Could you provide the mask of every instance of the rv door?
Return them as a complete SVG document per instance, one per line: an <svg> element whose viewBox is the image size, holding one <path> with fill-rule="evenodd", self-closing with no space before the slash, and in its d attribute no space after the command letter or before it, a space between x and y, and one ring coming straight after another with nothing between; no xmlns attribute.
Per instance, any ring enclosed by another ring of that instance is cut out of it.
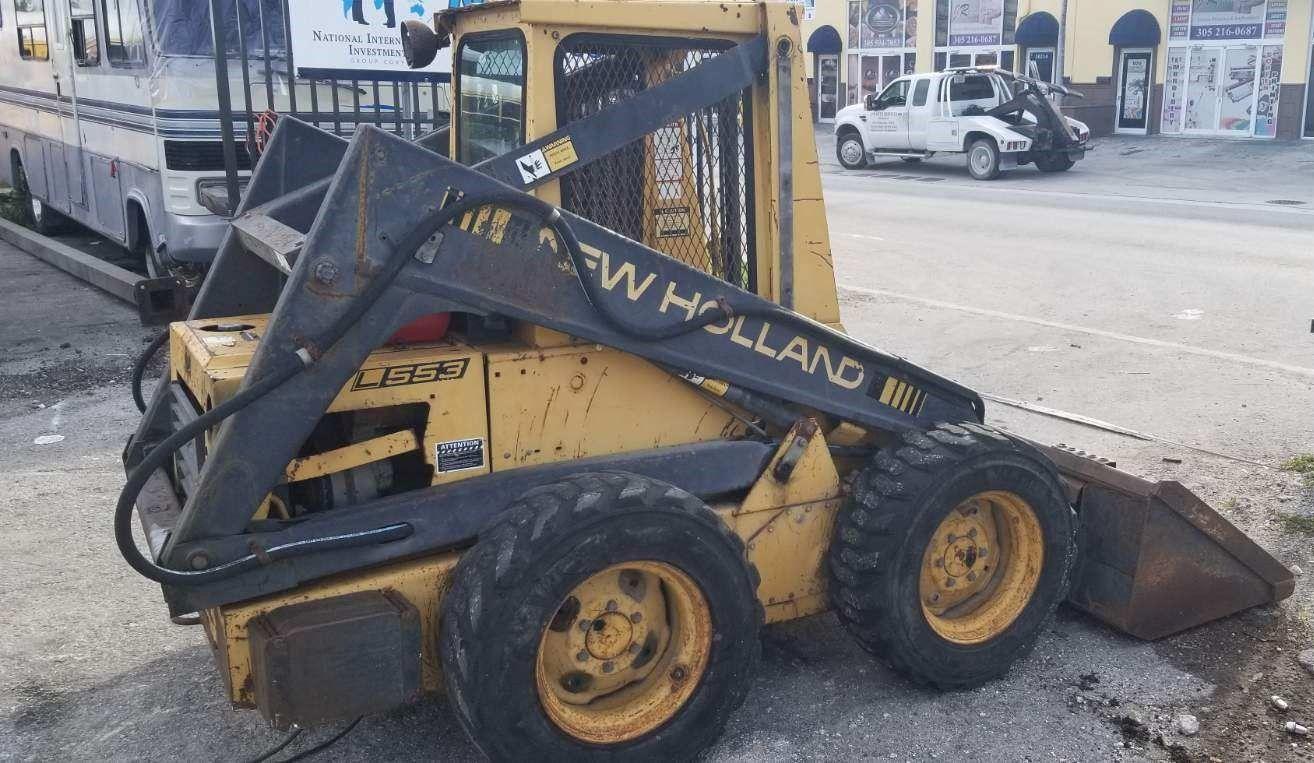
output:
<svg viewBox="0 0 1314 763"><path fill-rule="evenodd" d="M47 4L54 39L51 48L51 64L53 68L59 100L61 133L68 199L55 199L57 208L73 213L73 204L86 208L85 171L77 89L80 69L90 64L87 55L95 56L95 64L99 62L99 37L95 22L87 23L86 19L95 17L94 0L48 0ZM89 30L91 37L85 40L79 35L75 35L75 28ZM57 162L52 171L59 171Z"/></svg>

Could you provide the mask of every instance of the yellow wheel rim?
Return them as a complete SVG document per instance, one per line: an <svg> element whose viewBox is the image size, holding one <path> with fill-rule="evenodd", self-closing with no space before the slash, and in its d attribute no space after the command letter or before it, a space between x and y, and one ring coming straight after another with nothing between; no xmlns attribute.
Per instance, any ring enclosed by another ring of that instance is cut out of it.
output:
<svg viewBox="0 0 1314 763"><path fill-rule="evenodd" d="M1001 634L1018 618L1036 591L1044 560L1044 541L1037 515L1028 502L1012 492L990 491L977 494L960 503L938 526L924 552L919 584L922 611L929 625L940 637L960 645L981 644Z"/></svg>
<svg viewBox="0 0 1314 763"><path fill-rule="evenodd" d="M700 589L686 574L670 565L653 561L637 561L611 566L591 576L571 591L543 631L536 661L536 685L540 703L553 723L570 736L593 744L613 744L631 740L655 730L676 715L696 689L707 664L712 638L710 609Z"/></svg>

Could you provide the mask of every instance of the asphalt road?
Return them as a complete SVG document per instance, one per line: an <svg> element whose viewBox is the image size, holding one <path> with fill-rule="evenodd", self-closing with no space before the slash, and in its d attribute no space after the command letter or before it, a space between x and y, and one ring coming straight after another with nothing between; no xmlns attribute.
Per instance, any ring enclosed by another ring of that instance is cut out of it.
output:
<svg viewBox="0 0 1314 763"><path fill-rule="evenodd" d="M1314 275L1314 213L1264 204L1265 189L1221 174L1172 175L1171 182L1116 165L1117 152L1061 177L1021 173L993 184L972 183L954 160L835 173L822 144L831 237L846 325L856 336L997 396L1096 418L1167 440L1138 439L991 402L988 420L1039 440L1080 445L1142 475L1182 480L1284 560L1314 570L1309 538L1284 531L1280 514L1314 514L1314 493L1275 465L1297 453L1314 452L1314 361L1311 357L1309 288ZM228 709L201 631L168 625L157 590L121 565L109 539L109 511L122 480L117 455L136 418L124 383L127 359L146 335L127 309L0 244L0 462L7 479L0 509L0 759L227 760L248 757L279 738L255 714ZM762 671L711 758L730 761L825 759L965 760L1284 759L1309 757L1311 748L1279 728L1287 717L1314 725L1314 680L1294 665L1294 652L1309 645L1310 589L1300 577L1292 600L1152 645L1124 637L1075 612L1062 609L1035 651L1006 677L979 690L944 694L916 689L859 650L830 615L765 629ZM370 718L323 757L336 760L467 759L474 756L442 697L382 717ZM1277 161L1283 194L1314 186L1308 165ZM1200 716L1203 732L1188 739L1173 732L1170 719L1182 711ZM1283 717L1264 704L1276 692L1293 704ZM1229 183L1244 192L1235 199L1217 198ZM66 439L40 446L33 439L55 433Z"/></svg>

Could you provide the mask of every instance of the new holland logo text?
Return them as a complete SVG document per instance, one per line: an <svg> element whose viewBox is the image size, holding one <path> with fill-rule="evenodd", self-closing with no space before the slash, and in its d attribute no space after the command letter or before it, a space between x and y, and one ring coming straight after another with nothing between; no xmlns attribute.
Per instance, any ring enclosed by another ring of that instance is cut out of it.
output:
<svg viewBox="0 0 1314 763"><path fill-rule="evenodd" d="M816 337L811 338L767 321L740 315L704 326L701 330L723 338L743 351L757 353L787 365L796 365L805 374L822 377L835 386L851 390L861 386L866 373L862 362L841 352L832 353L832 348ZM658 274L654 272L641 273L636 265L590 245L581 243L585 266L598 273L601 288L610 292L617 292L633 303L646 302L660 313L679 316L689 320L717 308L717 302L696 290L687 290L674 280L665 280L658 286ZM489 205L467 213L458 225L461 229L500 245L524 245L523 237L535 228L512 222L518 220L509 210ZM547 228L539 228L538 244L557 252L556 238Z"/></svg>
<svg viewBox="0 0 1314 763"><path fill-rule="evenodd" d="M468 367L469 358L455 359L417 363L360 370L356 376L351 387L352 391L367 390L415 384L458 379L463 377Z"/></svg>

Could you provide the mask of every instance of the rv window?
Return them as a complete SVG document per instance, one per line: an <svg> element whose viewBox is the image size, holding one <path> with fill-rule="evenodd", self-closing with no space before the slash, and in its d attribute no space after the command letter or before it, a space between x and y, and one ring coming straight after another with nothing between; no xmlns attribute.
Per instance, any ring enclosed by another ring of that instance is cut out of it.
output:
<svg viewBox="0 0 1314 763"><path fill-rule="evenodd" d="M70 19L74 58L78 66L91 67L99 65L100 55L95 5L94 0L69 0Z"/></svg>
<svg viewBox="0 0 1314 763"><path fill-rule="evenodd" d="M459 63L457 71L458 104L457 139L457 160L468 165L505 153L524 143L522 95L525 75L525 43L519 32L499 32L486 35L468 36L463 39L456 56ZM532 174L540 168L527 168Z"/></svg>
<svg viewBox="0 0 1314 763"><path fill-rule="evenodd" d="M15 17L20 57L26 59L45 60L49 58L49 53L44 5L43 0L15 0Z"/></svg>
<svg viewBox="0 0 1314 763"><path fill-rule="evenodd" d="M102 8L106 20L107 38L107 56L112 66L129 66L145 64L145 48L140 11L137 0L102 0Z"/></svg>
<svg viewBox="0 0 1314 763"><path fill-rule="evenodd" d="M153 37L162 55L211 57L213 53L213 42L208 3L201 3L194 0L150 0ZM226 6L225 23L226 52L236 55L243 46L249 58L262 58L264 50L261 20L267 25L271 56L282 57L284 49L282 0L231 0ZM242 28L245 40L239 40L237 14L234 9L242 14ZM132 0L120 0L126 6Z"/></svg>

